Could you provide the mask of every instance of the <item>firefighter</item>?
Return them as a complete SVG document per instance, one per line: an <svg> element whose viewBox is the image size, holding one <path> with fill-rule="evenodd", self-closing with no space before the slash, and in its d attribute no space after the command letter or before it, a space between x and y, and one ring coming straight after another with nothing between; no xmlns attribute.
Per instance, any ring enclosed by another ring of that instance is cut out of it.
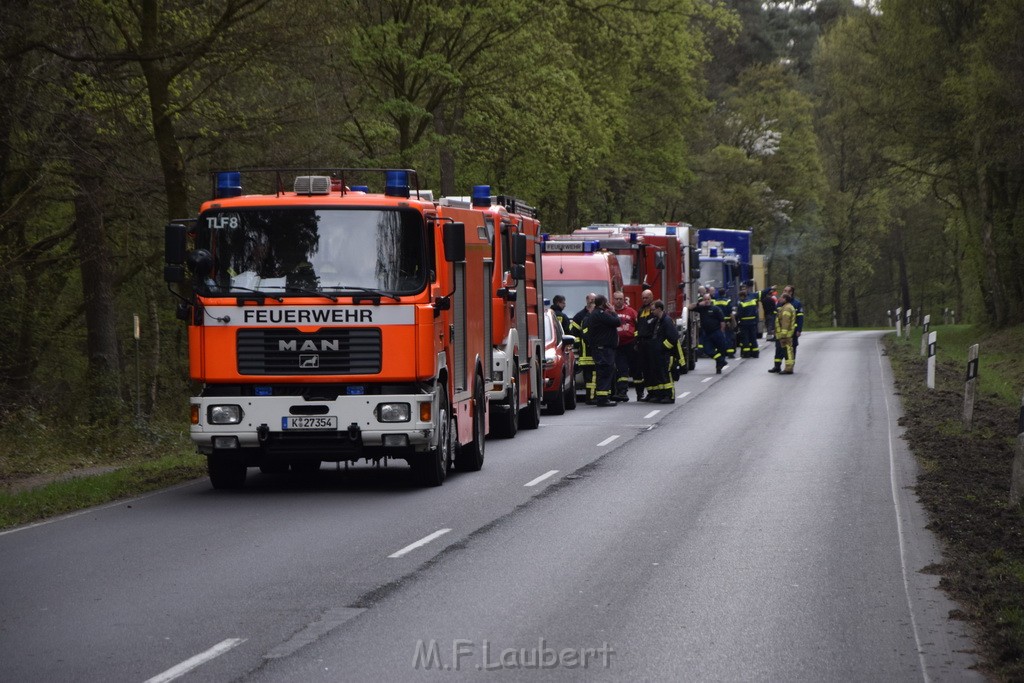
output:
<svg viewBox="0 0 1024 683"><path fill-rule="evenodd" d="M726 358L727 344L724 331L726 324L720 308L714 304L710 295L706 294L704 299L696 305L700 316L700 323L704 341L704 354L716 361L716 373L721 374L723 368L728 364Z"/></svg>
<svg viewBox="0 0 1024 683"><path fill-rule="evenodd" d="M625 296L622 291L618 291L613 294L613 304L620 321L618 332L618 344L615 354L615 388L613 399L620 402L628 402L628 388L636 375L633 371L638 371L637 353L635 345L637 312L626 303Z"/></svg>
<svg viewBox="0 0 1024 683"><path fill-rule="evenodd" d="M564 334L570 334L570 326L571 320L565 312L566 299L563 295L557 294L552 297L552 299L550 307L554 314L556 319L561 326Z"/></svg>
<svg viewBox="0 0 1024 683"><path fill-rule="evenodd" d="M570 323L570 332L576 339L575 345L577 357L576 364L582 370L587 397L586 402L593 405L596 388L594 375L595 363L588 347L587 332L587 321L595 305L596 293L587 293L585 307L574 315Z"/></svg>
<svg viewBox="0 0 1024 683"><path fill-rule="evenodd" d="M804 312L801 301L795 295L795 289L793 285L789 284L784 287L783 292L789 295L791 304L794 308L796 317L796 323L792 346L794 357L796 353L799 342L799 338L802 332L804 320Z"/></svg>
<svg viewBox="0 0 1024 683"><path fill-rule="evenodd" d="M589 343L595 366L595 405L603 407L618 405L612 398L612 390L615 373L615 350L618 344L620 319L610 306L606 296L596 295L594 306L587 319L587 328L589 336Z"/></svg>
<svg viewBox="0 0 1024 683"><path fill-rule="evenodd" d="M766 289L761 291L759 294L760 301L765 315L765 323L766 341L774 341L775 337L775 323L776 311L778 304L778 286L772 285Z"/></svg>
<svg viewBox="0 0 1024 683"><path fill-rule="evenodd" d="M776 325L776 334L774 366L768 372L782 374L794 374L795 354L794 344L797 327L797 312L791 301L791 295L784 291L780 299L780 305L777 312Z"/></svg>
<svg viewBox="0 0 1024 683"><path fill-rule="evenodd" d="M757 332L758 318L757 314L758 300L757 296L749 296L748 285L741 285L739 292L739 300L737 304L738 341L741 358L759 358L759 349L757 341Z"/></svg>
<svg viewBox="0 0 1024 683"><path fill-rule="evenodd" d="M665 315L665 303L661 300L656 300L652 306L653 313L659 322L655 331L655 338L659 344L660 356L660 361L657 380L660 384L650 387L652 394L657 394L657 402L664 404L675 403L675 389L672 374L673 367L678 361L679 333L674 321L669 316Z"/></svg>
<svg viewBox="0 0 1024 683"><path fill-rule="evenodd" d="M656 398L649 393L654 385L658 367L660 367L660 353L659 344L655 336L659 321L654 315L653 310L654 296L652 290L642 290L641 297L642 306L637 315L636 326L636 349L639 356L641 369L639 383L635 384L638 401L650 401ZM635 383L638 378L634 377Z"/></svg>
<svg viewBox="0 0 1024 683"><path fill-rule="evenodd" d="M726 341L726 356L729 358L735 358L736 337L735 332L736 322L735 313L732 300L729 296L727 290L723 288L716 294L712 291L712 302L721 312L726 325L723 331Z"/></svg>

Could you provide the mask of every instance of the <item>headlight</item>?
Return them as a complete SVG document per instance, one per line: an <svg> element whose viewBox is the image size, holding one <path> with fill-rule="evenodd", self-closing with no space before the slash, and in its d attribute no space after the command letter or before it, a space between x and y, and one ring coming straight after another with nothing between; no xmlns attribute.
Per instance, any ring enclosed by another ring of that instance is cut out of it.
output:
<svg viewBox="0 0 1024 683"><path fill-rule="evenodd" d="M556 350L553 348L549 349L545 349L545 362L551 363L555 361L556 355Z"/></svg>
<svg viewBox="0 0 1024 683"><path fill-rule="evenodd" d="M410 421L411 408L409 403L382 403L377 406L377 416L379 421L385 423L406 422Z"/></svg>
<svg viewBox="0 0 1024 683"><path fill-rule="evenodd" d="M208 420L211 425L223 425L240 424L243 414L241 407L237 405L213 405L208 408Z"/></svg>

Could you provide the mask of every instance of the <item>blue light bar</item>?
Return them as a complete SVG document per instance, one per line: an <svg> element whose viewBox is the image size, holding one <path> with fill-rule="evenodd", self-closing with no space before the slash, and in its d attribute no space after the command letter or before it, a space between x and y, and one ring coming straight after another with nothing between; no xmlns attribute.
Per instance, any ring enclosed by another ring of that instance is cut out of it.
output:
<svg viewBox="0 0 1024 683"><path fill-rule="evenodd" d="M666 235L675 235L677 234L677 230L676 226L666 226Z"/></svg>
<svg viewBox="0 0 1024 683"><path fill-rule="evenodd" d="M272 395L272 386L254 386L254 395L264 397Z"/></svg>
<svg viewBox="0 0 1024 683"><path fill-rule="evenodd" d="M386 172L385 195L390 196L409 198L410 194L408 173L403 170L390 170Z"/></svg>
<svg viewBox="0 0 1024 683"><path fill-rule="evenodd" d="M369 193L369 188L365 185L353 185L350 190L360 192Z"/></svg>
<svg viewBox="0 0 1024 683"><path fill-rule="evenodd" d="M224 198L241 196L242 191L240 176L240 172L218 172L217 178L216 198Z"/></svg>
<svg viewBox="0 0 1024 683"><path fill-rule="evenodd" d="M638 240L637 241L638 236L636 232L632 230L629 234L629 240L630 244L636 244Z"/></svg>
<svg viewBox="0 0 1024 683"><path fill-rule="evenodd" d="M352 385L347 387L346 388L346 395L365 395L365 387L361 385Z"/></svg>
<svg viewBox="0 0 1024 683"><path fill-rule="evenodd" d="M472 191L472 206L477 207L485 207L491 205L491 194L489 185L474 185Z"/></svg>

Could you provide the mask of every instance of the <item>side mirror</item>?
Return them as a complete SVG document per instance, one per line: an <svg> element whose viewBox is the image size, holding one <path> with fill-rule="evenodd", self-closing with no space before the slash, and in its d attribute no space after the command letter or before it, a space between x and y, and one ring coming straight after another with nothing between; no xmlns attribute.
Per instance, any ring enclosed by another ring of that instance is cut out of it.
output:
<svg viewBox="0 0 1024 683"><path fill-rule="evenodd" d="M512 266L510 273L513 279L517 281L524 280L526 277L526 269L525 265L520 264L516 264Z"/></svg>
<svg viewBox="0 0 1024 683"><path fill-rule="evenodd" d="M465 224L458 222L449 222L444 224L443 229L443 243L446 261L451 262L460 262L465 261Z"/></svg>
<svg viewBox="0 0 1024 683"><path fill-rule="evenodd" d="M700 253L694 249L689 252L689 262L692 279L699 279L700 275Z"/></svg>
<svg viewBox="0 0 1024 683"><path fill-rule="evenodd" d="M165 225L165 257L164 280L169 283L180 283L184 281L185 277L186 240L187 230L186 226L175 223Z"/></svg>
<svg viewBox="0 0 1024 683"><path fill-rule="evenodd" d="M666 266L665 258L665 254L662 250L655 253L655 268L658 270L665 270Z"/></svg>
<svg viewBox="0 0 1024 683"><path fill-rule="evenodd" d="M566 347L570 346L574 346L576 342L576 337L572 335L566 335L568 334L562 336L562 344Z"/></svg>
<svg viewBox="0 0 1024 683"><path fill-rule="evenodd" d="M512 265L525 265L527 253L527 236L523 234L514 234L512 242Z"/></svg>

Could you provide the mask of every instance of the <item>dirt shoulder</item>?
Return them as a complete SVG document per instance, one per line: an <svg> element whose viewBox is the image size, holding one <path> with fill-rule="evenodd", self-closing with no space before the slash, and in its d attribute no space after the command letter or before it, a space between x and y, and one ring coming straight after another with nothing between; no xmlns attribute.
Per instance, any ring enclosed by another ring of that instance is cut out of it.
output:
<svg viewBox="0 0 1024 683"><path fill-rule="evenodd" d="M943 541L945 561L929 570L941 576L940 584L963 608L951 617L968 620L981 638L979 657L986 673L997 680L1024 681L1024 516L1020 508L1010 509L1008 502L1010 475L1016 441L1019 408L991 396L980 396L976 399L972 429L966 429L963 423L965 369L952 363L938 363L935 390L929 390L925 384L926 364L916 347L887 338L887 345L904 411L903 423L907 441L922 467L916 490L931 519L929 527Z"/></svg>

